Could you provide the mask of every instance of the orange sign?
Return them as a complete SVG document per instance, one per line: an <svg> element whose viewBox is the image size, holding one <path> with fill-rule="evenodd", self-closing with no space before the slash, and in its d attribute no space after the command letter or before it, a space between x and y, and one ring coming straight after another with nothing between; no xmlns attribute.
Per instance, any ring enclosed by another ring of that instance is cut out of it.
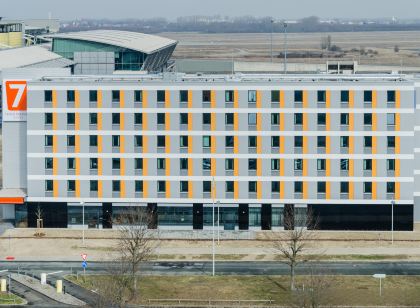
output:
<svg viewBox="0 0 420 308"><path fill-rule="evenodd" d="M27 81L6 81L5 84L6 91L7 107L8 111L27 111Z"/></svg>

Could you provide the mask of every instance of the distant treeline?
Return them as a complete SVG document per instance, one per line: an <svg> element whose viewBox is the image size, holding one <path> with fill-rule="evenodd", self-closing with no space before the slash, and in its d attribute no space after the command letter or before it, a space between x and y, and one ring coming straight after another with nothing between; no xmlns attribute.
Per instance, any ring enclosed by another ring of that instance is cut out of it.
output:
<svg viewBox="0 0 420 308"><path fill-rule="evenodd" d="M146 33L173 32L191 32L214 33L259 33L280 32L284 32L284 21L277 21L272 24L272 17L265 17L259 18L248 16L233 18L214 16L193 16L189 17L181 17L174 21L169 21L163 18L114 20L102 19L96 20L90 19L86 19L63 22L61 26L62 32L102 29L114 29L136 31ZM287 23L287 31L292 33L325 32L349 32L372 31L409 31L420 30L420 21L410 21L398 22L389 20L387 21L365 21L361 20L352 22L336 20L330 21L322 21L317 17L309 17Z"/></svg>

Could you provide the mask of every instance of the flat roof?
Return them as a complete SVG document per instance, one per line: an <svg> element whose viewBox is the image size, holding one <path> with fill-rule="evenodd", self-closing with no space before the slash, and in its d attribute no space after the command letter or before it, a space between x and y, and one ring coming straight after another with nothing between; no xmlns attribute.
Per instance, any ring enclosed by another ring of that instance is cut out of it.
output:
<svg viewBox="0 0 420 308"><path fill-rule="evenodd" d="M41 63L46 63L52 61L56 64L52 67L64 67L72 64L73 62L67 59L65 59L61 56L46 49L46 48L39 46L28 46L30 47L25 47L5 49L0 50L0 71L7 68L15 68L26 67L36 65L42 67ZM51 65L47 66L51 68Z"/></svg>
<svg viewBox="0 0 420 308"><path fill-rule="evenodd" d="M87 41L95 42L109 45L113 45L149 54L153 53L160 50L177 44L178 42L174 40L158 36L136 32L113 30L94 30L90 31L73 32L65 33L61 33L49 36L52 38L69 39Z"/></svg>

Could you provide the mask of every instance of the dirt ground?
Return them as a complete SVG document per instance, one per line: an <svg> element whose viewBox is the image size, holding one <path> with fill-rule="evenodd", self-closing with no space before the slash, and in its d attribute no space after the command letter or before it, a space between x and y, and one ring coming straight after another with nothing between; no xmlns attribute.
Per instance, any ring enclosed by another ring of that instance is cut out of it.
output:
<svg viewBox="0 0 420 308"><path fill-rule="evenodd" d="M301 51L310 51L321 52L321 40L330 34L332 41L332 45L338 46L345 54L344 60L355 60L361 64L372 65L420 66L420 31L408 31L406 32L358 32L336 33L288 33L288 49L290 53ZM230 33L217 34L195 33L170 33L160 33L159 35L180 41L174 53L174 58L181 59L185 58L200 59L233 59L237 61L270 61L270 33ZM273 36L273 54L278 55L284 50L284 34L276 32ZM326 58L294 58L288 60L292 63L326 63ZM361 55L360 49L366 50L367 54ZM279 62L283 60L279 58L274 60ZM395 52L396 45L399 51Z"/></svg>

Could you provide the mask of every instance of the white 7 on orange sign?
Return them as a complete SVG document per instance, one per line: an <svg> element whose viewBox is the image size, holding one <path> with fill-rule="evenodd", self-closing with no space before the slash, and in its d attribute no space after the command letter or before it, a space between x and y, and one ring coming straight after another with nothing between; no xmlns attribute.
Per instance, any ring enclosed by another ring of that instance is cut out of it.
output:
<svg viewBox="0 0 420 308"><path fill-rule="evenodd" d="M9 111L26 111L27 107L27 82L25 81L6 81L6 88L7 106Z"/></svg>

